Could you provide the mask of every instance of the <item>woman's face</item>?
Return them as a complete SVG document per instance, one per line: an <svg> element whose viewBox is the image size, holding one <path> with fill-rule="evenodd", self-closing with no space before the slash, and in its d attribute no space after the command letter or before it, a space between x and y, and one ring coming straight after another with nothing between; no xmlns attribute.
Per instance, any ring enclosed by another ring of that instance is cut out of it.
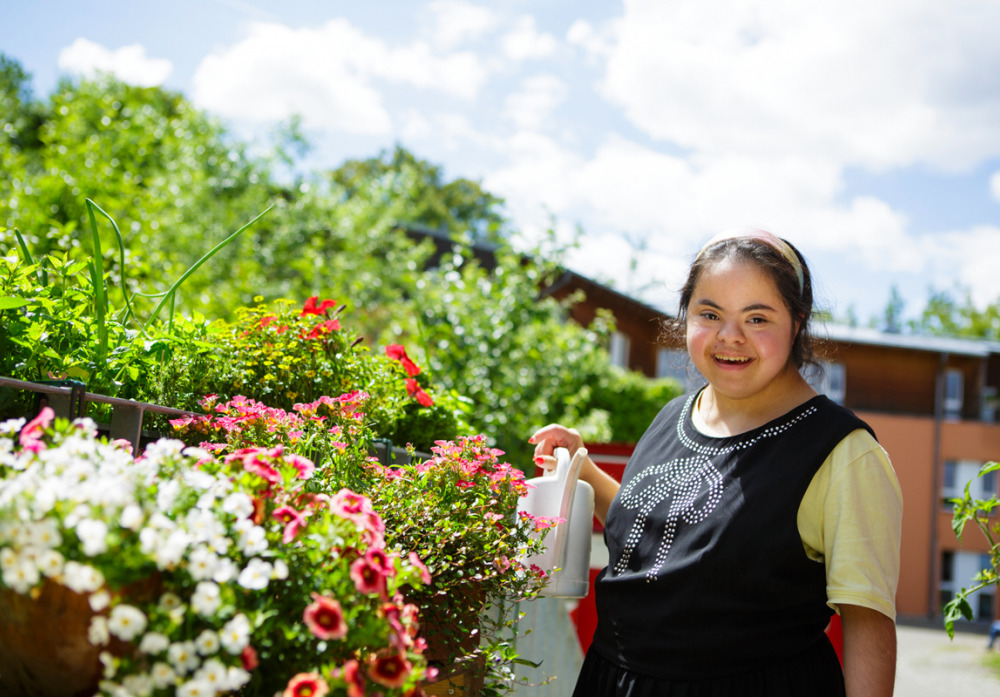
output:
<svg viewBox="0 0 1000 697"><path fill-rule="evenodd" d="M774 390L783 388L785 379L798 373L790 354L798 327L770 276L753 264L740 261L722 260L703 269L698 279L687 308L686 335L688 352L694 364L711 386L718 398L733 400L768 399Z"/></svg>

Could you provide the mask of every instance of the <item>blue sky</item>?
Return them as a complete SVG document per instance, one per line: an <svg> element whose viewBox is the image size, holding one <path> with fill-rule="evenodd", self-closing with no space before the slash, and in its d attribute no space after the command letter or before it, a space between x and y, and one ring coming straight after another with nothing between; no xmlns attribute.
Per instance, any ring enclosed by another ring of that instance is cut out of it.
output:
<svg viewBox="0 0 1000 697"><path fill-rule="evenodd" d="M968 288L979 306L1000 298L1000 41L1000 4L992 0L883 0L811 0L633 0L624 2L553 0L328 2L239 0L0 2L5 29L0 35L0 49L31 72L36 96L47 96L61 75L86 75L103 68L137 84L159 84L180 91L245 135L263 132L297 112L315 145L308 165L333 168L349 157L369 157L398 143L444 168L447 177L471 177L502 198L526 245L552 224L566 240L579 228L585 233L569 261L574 269L671 311L685 268L702 242L719 230L738 225L762 226L794 242L812 263L822 307L843 314L852 306L862 321L884 308L893 285L902 290L909 315L922 309L929 289Z"/></svg>

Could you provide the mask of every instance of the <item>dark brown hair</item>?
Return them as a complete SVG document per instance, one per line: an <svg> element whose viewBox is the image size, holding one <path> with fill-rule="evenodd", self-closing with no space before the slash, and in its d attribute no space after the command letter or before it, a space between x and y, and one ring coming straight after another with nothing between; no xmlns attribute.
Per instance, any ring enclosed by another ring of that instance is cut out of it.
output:
<svg viewBox="0 0 1000 697"><path fill-rule="evenodd" d="M809 325L813 310L813 292L810 272L803 256L793 245L783 240L797 257L802 268L802 285L800 289L798 273L790 261L773 245L761 239L750 236L738 236L721 240L703 249L693 263L680 294L679 307L676 319L666 322L664 339L673 344L685 345L687 309L697 282L703 269L726 260L753 264L771 278L790 313L798 323L798 330L793 340L791 357L797 368L817 365L815 341L811 333Z"/></svg>

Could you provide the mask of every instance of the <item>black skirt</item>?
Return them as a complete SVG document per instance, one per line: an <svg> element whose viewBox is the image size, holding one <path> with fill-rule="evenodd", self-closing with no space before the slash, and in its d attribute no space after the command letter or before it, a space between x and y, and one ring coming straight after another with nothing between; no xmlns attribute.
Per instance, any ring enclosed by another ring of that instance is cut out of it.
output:
<svg viewBox="0 0 1000 697"><path fill-rule="evenodd" d="M845 691L843 675L839 660L832 646L825 636L804 653L788 659L738 674L699 680L670 680L633 673L612 663L592 649L587 654L572 697L844 697ZM720 665L725 665L725 656L719 656Z"/></svg>

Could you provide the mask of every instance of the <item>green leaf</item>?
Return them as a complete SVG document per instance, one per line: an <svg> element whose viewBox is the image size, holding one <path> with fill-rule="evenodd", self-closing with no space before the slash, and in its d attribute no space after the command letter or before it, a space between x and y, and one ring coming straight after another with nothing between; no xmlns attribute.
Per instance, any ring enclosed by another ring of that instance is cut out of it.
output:
<svg viewBox="0 0 1000 697"><path fill-rule="evenodd" d="M16 296L9 296L5 297L0 297L0 310L13 309L25 306L31 304L32 300Z"/></svg>

